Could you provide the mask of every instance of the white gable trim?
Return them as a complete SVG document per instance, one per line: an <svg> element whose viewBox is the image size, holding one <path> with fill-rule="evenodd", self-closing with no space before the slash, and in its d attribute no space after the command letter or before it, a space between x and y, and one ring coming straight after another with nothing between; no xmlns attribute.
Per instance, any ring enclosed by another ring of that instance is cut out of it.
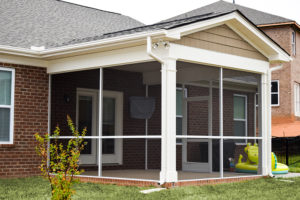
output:
<svg viewBox="0 0 300 200"><path fill-rule="evenodd" d="M219 26L225 24L227 25L234 31L266 57L268 58L270 62L288 62L292 60L290 56L268 37L260 31L252 24L241 15L237 12L233 12L222 16L194 23L181 27L176 28L168 31L166 35L175 36L179 39L179 36L184 36L207 29ZM247 34L241 32L240 29L244 30Z"/></svg>

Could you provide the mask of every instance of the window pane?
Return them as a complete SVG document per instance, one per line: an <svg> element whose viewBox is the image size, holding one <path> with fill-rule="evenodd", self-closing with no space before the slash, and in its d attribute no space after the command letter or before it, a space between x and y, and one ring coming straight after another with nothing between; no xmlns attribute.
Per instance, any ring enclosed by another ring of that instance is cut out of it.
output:
<svg viewBox="0 0 300 200"><path fill-rule="evenodd" d="M276 81L272 81L271 84L271 92L278 92L278 82Z"/></svg>
<svg viewBox="0 0 300 200"><path fill-rule="evenodd" d="M0 141L9 141L10 137L10 109L4 108L0 108Z"/></svg>
<svg viewBox="0 0 300 200"><path fill-rule="evenodd" d="M114 136L115 134L115 99L113 98L109 98L105 97L104 99L103 97L103 136ZM115 140L113 139L104 139L102 143L102 153L105 154L114 154L115 152Z"/></svg>
<svg viewBox="0 0 300 200"><path fill-rule="evenodd" d="M87 128L87 131L86 136L92 136L92 102L93 100L91 96L79 96L79 114L78 123L80 132L82 129ZM90 139L85 139L84 142L88 142L87 143L84 149L81 153L84 154L91 154L92 152L92 140Z"/></svg>
<svg viewBox="0 0 300 200"><path fill-rule="evenodd" d="M245 97L238 96L234 96L234 119L245 119Z"/></svg>
<svg viewBox="0 0 300 200"><path fill-rule="evenodd" d="M181 117L177 117L176 120L176 135L182 135L182 118ZM177 139L176 141L177 143L181 143L183 141L181 139Z"/></svg>
<svg viewBox="0 0 300 200"><path fill-rule="evenodd" d="M278 94L271 94L271 104L274 105L278 105L279 101L278 103Z"/></svg>
<svg viewBox="0 0 300 200"><path fill-rule="evenodd" d="M244 121L234 121L234 135L237 136L246 136L245 123ZM237 140L236 142L240 143L244 143L246 141L244 140Z"/></svg>
<svg viewBox="0 0 300 200"><path fill-rule="evenodd" d="M10 105L11 103L11 77L12 75L10 71L0 71L0 105Z"/></svg>
<svg viewBox="0 0 300 200"><path fill-rule="evenodd" d="M103 123L106 124L114 125L115 121L115 99L113 98L103 98Z"/></svg>
<svg viewBox="0 0 300 200"><path fill-rule="evenodd" d="M182 113L182 90L177 90L176 93L176 115L180 115L181 117Z"/></svg>

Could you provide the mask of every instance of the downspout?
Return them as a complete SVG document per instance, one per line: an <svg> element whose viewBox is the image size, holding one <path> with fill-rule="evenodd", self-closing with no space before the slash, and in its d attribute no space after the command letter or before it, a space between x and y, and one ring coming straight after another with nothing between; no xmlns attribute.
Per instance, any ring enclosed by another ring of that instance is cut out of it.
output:
<svg viewBox="0 0 300 200"><path fill-rule="evenodd" d="M163 59L153 53L152 50L152 40L150 36L147 36L147 53L148 55L156 60L162 64L164 64L163 60L161 60Z"/></svg>
<svg viewBox="0 0 300 200"><path fill-rule="evenodd" d="M272 76L272 72L274 72L283 68L283 64L281 63L280 65L273 67L270 70L269 68L268 78L268 82L270 85L270 87L268 89L268 93L269 99L268 97L269 105L269 109L268 113L269 123L268 140L267 148L269 153L268 156L268 164L270 168L269 173L270 178L275 176L272 174L272 156L271 151L272 153L272 115L271 98L271 86Z"/></svg>

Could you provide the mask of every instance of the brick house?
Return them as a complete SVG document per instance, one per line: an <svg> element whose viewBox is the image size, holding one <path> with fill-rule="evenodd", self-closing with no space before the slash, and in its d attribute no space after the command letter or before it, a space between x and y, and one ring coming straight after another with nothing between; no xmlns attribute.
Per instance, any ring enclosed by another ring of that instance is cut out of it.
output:
<svg viewBox="0 0 300 200"><path fill-rule="evenodd" d="M175 184L180 185L220 181L231 181L271 175L271 147L270 76L281 64L291 61L289 54L258 28L240 11L209 12L167 20L148 26L121 14L104 11L55 0L41 0L37 3L30 0L4 2L0 9L0 22L0 50L0 177L15 177L35 175L39 174L38 166L39 160L35 153L35 143L33 135L36 132L51 132L58 124L64 133L58 140L62 142L67 141L71 136L66 125L66 114L70 115L78 128L87 127L89 133L84 137L88 143L80 158L81 167L87 171L80 176L84 180L128 184ZM259 143L259 166L256 174L248 174L229 172L228 158L237 159L247 142ZM276 66L270 70L270 64Z"/></svg>

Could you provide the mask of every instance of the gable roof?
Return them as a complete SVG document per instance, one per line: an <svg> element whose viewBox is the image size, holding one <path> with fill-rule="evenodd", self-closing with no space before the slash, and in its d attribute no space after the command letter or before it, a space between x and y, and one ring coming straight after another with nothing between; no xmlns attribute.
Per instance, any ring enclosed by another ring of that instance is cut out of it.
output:
<svg viewBox="0 0 300 200"><path fill-rule="evenodd" d="M196 22L202 21L221 16L234 12L235 11L230 11L232 12L215 12L207 13L195 16L183 18L181 19L177 19L161 22L150 25L146 25L118 31L107 33L104 34L91 37L81 38L77 38L64 43L64 45L68 45L80 43L93 41L108 38L125 35L131 34L148 31L163 30L169 30L178 27Z"/></svg>
<svg viewBox="0 0 300 200"><path fill-rule="evenodd" d="M66 42L76 38L82 38L89 37L131 28L144 25L144 24L127 16L116 13L105 11L57 0L1 0L0 13L0 44L10 46L26 48L33 46L37 47L42 46L46 48L61 46Z"/></svg>
<svg viewBox="0 0 300 200"><path fill-rule="evenodd" d="M166 22L181 19L195 16L207 13L216 12L230 12L236 10L238 10L244 15L253 23L256 25L269 24L281 23L288 22L293 22L294 20L289 19L271 14L260 11L254 9L231 3L220 0L216 2L203 7L198 8L189 12L173 17L163 21L161 22Z"/></svg>

